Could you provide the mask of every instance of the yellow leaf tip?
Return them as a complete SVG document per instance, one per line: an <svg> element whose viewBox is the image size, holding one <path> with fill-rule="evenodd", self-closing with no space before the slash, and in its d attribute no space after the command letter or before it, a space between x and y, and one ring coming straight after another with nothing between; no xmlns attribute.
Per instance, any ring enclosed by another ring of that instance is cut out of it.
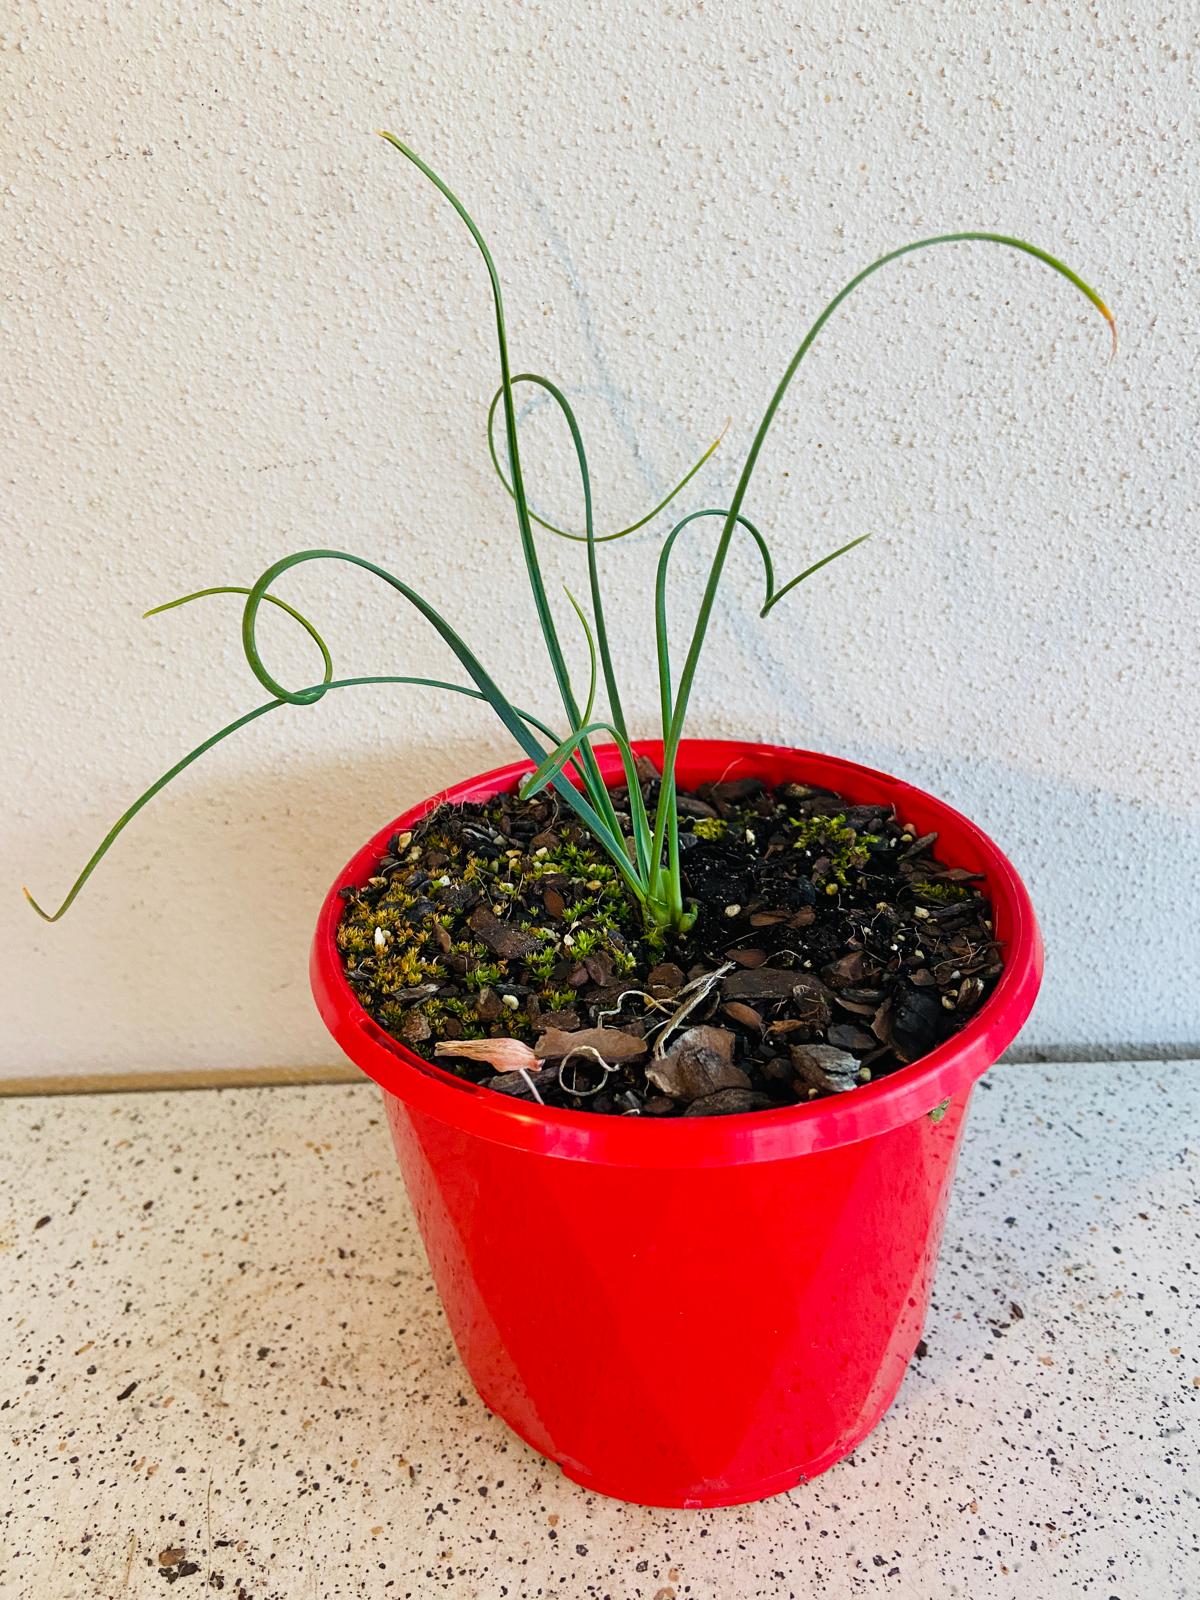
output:
<svg viewBox="0 0 1200 1600"><path fill-rule="evenodd" d="M56 919L50 915L40 906L26 886L22 885L22 892L32 909L44 920L51 922Z"/></svg>

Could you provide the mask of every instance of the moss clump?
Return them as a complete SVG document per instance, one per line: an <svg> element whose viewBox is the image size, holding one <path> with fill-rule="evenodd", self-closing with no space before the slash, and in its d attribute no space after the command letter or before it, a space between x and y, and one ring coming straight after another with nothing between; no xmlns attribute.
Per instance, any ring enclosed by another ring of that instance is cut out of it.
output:
<svg viewBox="0 0 1200 1600"><path fill-rule="evenodd" d="M965 885L947 881L914 880L910 886L917 900L938 904L947 904L959 902L973 898L972 891Z"/></svg>
<svg viewBox="0 0 1200 1600"><path fill-rule="evenodd" d="M548 988L543 992L542 1000L546 1009L552 1011L561 1011L569 1009L576 1003L578 997L576 992L573 988L566 987L557 989Z"/></svg>
<svg viewBox="0 0 1200 1600"><path fill-rule="evenodd" d="M844 813L834 815L820 814L801 819L788 818L792 849L805 851L815 857L811 880L819 887L824 887L831 892L838 886L846 886L850 872L859 871L867 865L872 847L880 843L878 836L859 832L847 823Z"/></svg>
<svg viewBox="0 0 1200 1600"><path fill-rule="evenodd" d="M622 977L639 966L641 917L617 871L576 823L560 820L553 800L515 815L504 796L481 807L442 808L415 829L403 848L388 849L376 877L350 892L336 938L349 978L364 1006L389 1031L430 1051L439 1040L507 1036L528 1039L537 1035L542 1012L567 1010L577 1002L577 983ZM505 935L516 935L506 957Z"/></svg>
<svg viewBox="0 0 1200 1600"><path fill-rule="evenodd" d="M579 840L568 839L555 846L542 846L521 865L534 880L566 878L570 892L563 890L566 901L561 920L569 922L591 919L608 930L640 928L641 915L615 867L601 857L597 848L583 836Z"/></svg>
<svg viewBox="0 0 1200 1600"><path fill-rule="evenodd" d="M806 967L820 977L853 955L858 983L904 1001L890 1010L892 1041L856 1033L857 1083L878 1077L934 1048L973 1012L1001 969L985 894L975 878L932 855L933 834L917 840L887 806L862 804L799 784L776 788L737 779L693 795L721 817L682 817L683 886L697 917L684 937L647 928L622 876L552 794L525 801L503 794L483 804L443 808L389 843L367 883L341 891L346 905L337 937L348 981L367 1012L401 1043L431 1060L444 1043L447 1069L476 1083L504 1082L493 1062L463 1055L457 1044L507 1038L533 1044L550 1028L618 1028L648 1039L699 978L727 973L746 950L776 968ZM755 1000L752 1010L725 1005L725 984L690 1020L726 1029L757 1105L807 1100L813 1085L786 1077L790 1029L817 1027L796 998ZM606 1114L667 1115L639 1060L608 1072L590 1100L546 1072L535 1086L548 1105L586 1106ZM878 1010L876 994L870 1007L847 995L852 1011ZM628 798L619 788L612 797L619 816Z"/></svg>
<svg viewBox="0 0 1200 1600"><path fill-rule="evenodd" d="M695 837L705 841L715 841L721 839L728 833L729 825L727 820L720 818L697 818L692 825L692 831Z"/></svg>

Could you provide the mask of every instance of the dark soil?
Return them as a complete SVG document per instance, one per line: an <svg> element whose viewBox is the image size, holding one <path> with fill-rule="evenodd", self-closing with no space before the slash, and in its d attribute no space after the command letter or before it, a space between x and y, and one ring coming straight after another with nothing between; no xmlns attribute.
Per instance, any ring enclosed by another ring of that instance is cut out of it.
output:
<svg viewBox="0 0 1200 1600"><path fill-rule="evenodd" d="M347 903L337 936L347 976L365 1009L396 1039L459 1075L518 1098L608 1114L707 1115L768 1109L853 1090L927 1054L965 1024L1002 972L988 904L972 874L937 861L935 833L919 838L889 808L850 805L834 794L791 783L773 791L755 779L706 785L679 798L685 895L700 908L687 935L655 944L614 866L553 794L435 810L410 833L397 835L366 886L341 891ZM647 767L643 790L652 807L658 783ZM628 794L613 790L619 814Z"/></svg>

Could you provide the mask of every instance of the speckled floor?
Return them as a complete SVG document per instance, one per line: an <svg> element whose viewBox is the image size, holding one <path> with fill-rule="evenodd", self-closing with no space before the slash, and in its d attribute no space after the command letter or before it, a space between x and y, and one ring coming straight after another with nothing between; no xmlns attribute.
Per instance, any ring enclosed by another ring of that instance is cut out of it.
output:
<svg viewBox="0 0 1200 1600"><path fill-rule="evenodd" d="M712 1512L650 1511L597 1498L570 1484L487 1413L463 1376L438 1307L371 1086L9 1100L0 1106L3 1476L0 1596L52 1600L222 1592L230 1600L333 1600L337 1597L609 1597L613 1600L838 1596L1163 1600L1200 1595L1200 1064L1001 1067L977 1093L922 1355L885 1422L857 1454L808 1487L756 1506Z"/></svg>

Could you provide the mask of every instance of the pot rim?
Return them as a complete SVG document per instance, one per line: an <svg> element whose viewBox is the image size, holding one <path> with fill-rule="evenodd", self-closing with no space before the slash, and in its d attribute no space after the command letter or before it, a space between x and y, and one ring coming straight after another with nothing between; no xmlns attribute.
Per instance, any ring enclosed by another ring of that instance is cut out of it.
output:
<svg viewBox="0 0 1200 1600"><path fill-rule="evenodd" d="M789 1158L873 1137L930 1112L949 1097L968 1089L998 1058L1025 1022L1040 986L1044 956L1031 900L1015 868L982 829L936 797L900 779L842 758L745 740L682 740L676 767L682 785L726 775L734 765L769 782L814 781L845 795L853 803L883 800L923 829L949 834L952 863L984 872L997 938L1005 947L1005 966L994 990L964 1028L926 1056L875 1082L806 1105L708 1118L622 1118L520 1102L460 1078L419 1056L386 1033L362 1007L342 969L335 935L343 907L341 888L366 882L392 834L406 830L441 803L475 801L513 789L534 765L524 759L459 782L410 808L378 831L340 871L320 910L311 952L310 980L319 1013L335 1039L351 1060L384 1089L414 1109L489 1141L557 1157L623 1165L681 1168ZM619 754L613 745L595 748L605 779L623 780ZM634 752L661 763L662 742L633 741Z"/></svg>

